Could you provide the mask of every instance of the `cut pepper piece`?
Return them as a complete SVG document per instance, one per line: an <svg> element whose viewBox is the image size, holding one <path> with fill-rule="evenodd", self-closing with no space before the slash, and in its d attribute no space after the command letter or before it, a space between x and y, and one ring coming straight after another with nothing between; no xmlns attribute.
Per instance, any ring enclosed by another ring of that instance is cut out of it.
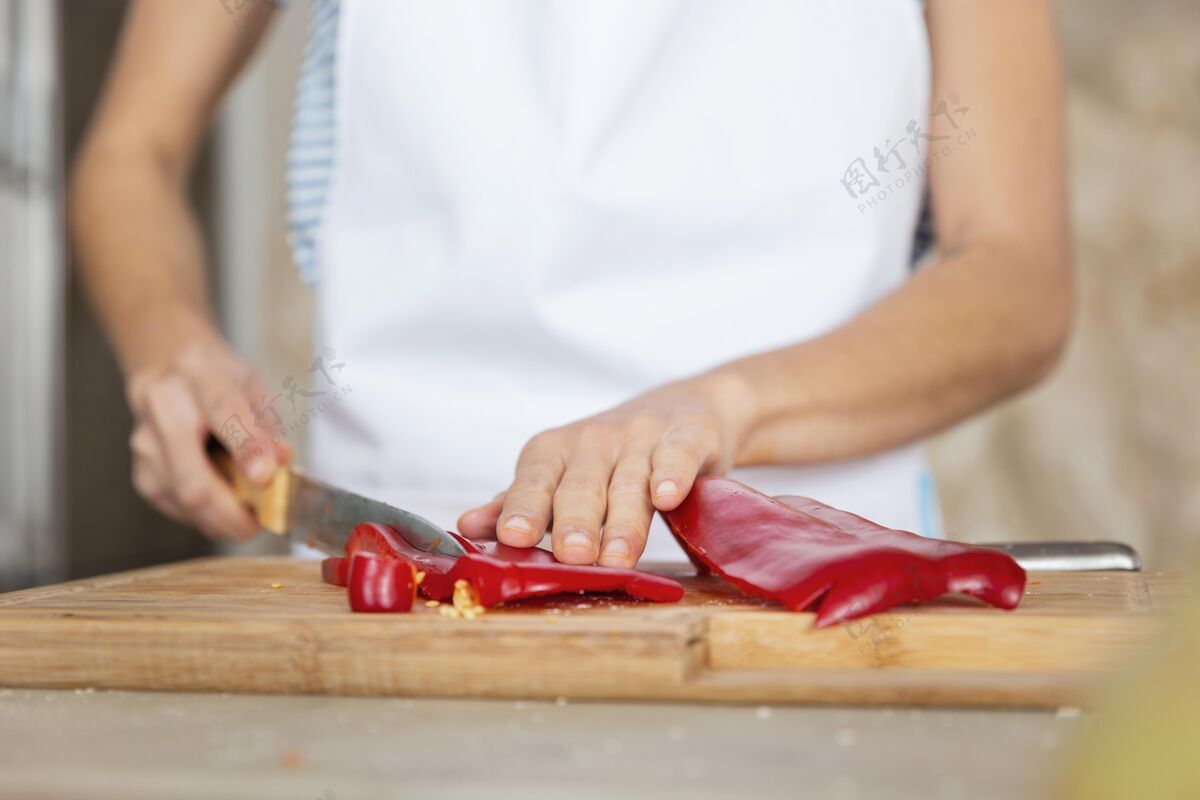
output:
<svg viewBox="0 0 1200 800"><path fill-rule="evenodd" d="M683 596L683 586L671 579L635 570L561 564L547 551L536 548L515 548L496 542L476 542L451 533L446 533L463 545L466 555L456 558L411 547L393 528L375 523L363 523L355 528L347 544L347 552L353 558L357 553L406 561L425 574L419 588L422 594L430 599L445 601L453 599L456 581L465 580L478 594L478 602L486 607L517 599L565 593L600 592L623 592L634 598L659 602L676 602Z"/></svg>
<svg viewBox="0 0 1200 800"><path fill-rule="evenodd" d="M949 592L968 594L1000 608L1012 609L1020 602L1025 582L1025 571L1009 556L999 551L922 537L912 533L890 529L807 498L771 498L728 478L698 478L683 504L663 514L680 544L695 558L746 593L777 601L792 610L816 609L818 628L879 612L903 603L930 600Z"/></svg>
<svg viewBox="0 0 1200 800"><path fill-rule="evenodd" d="M564 564L554 561L552 554L549 562L514 562L481 553L471 553L458 559L449 576L452 580L464 579L478 592L478 602L486 607L517 599L566 593L605 592L622 592L634 598L657 602L677 602L684 594L681 584L668 578L634 570ZM445 598L430 594L435 600Z"/></svg>
<svg viewBox="0 0 1200 800"><path fill-rule="evenodd" d="M422 594L433 599L443 600L453 595L453 578L448 577L457 560L452 556L424 551L412 546L390 526L374 523L362 523L355 527L346 544L347 557L353 558L357 554L368 554L387 559L400 560L410 564L424 574L419 587Z"/></svg>
<svg viewBox="0 0 1200 800"><path fill-rule="evenodd" d="M406 612L412 609L416 593L415 571L410 563L406 561L360 552L349 558L348 583L348 597L351 610L358 612Z"/></svg>
<svg viewBox="0 0 1200 800"><path fill-rule="evenodd" d="M343 587L347 586L348 581L349 559L344 557L331 557L323 560L321 564L322 574L322 579L324 582Z"/></svg>

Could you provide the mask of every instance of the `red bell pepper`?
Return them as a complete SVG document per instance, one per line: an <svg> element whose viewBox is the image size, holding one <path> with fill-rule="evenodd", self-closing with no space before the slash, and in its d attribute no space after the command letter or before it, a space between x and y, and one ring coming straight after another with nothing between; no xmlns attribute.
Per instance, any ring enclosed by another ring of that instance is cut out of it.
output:
<svg viewBox="0 0 1200 800"><path fill-rule="evenodd" d="M970 595L1001 608L1014 609L1022 597L1026 573L1009 556L998 551L922 537L912 533L884 528L854 515L806 498L771 498L733 480L709 477L698 479L682 505L663 515L679 542L695 558L745 592L779 602L791 610L816 609L819 628L886 610L898 604L929 600L951 591Z"/></svg>
<svg viewBox="0 0 1200 800"><path fill-rule="evenodd" d="M365 552L358 552L349 559L348 581L347 585L350 608L357 612L409 612L414 604L417 583L415 571L409 562L380 556Z"/></svg>
<svg viewBox="0 0 1200 800"><path fill-rule="evenodd" d="M350 561L347 557L331 557L323 560L321 565L322 571L322 578L324 582L343 587L347 586L348 582L348 573Z"/></svg>
<svg viewBox="0 0 1200 800"><path fill-rule="evenodd" d="M428 597L441 600L453 595L454 579L449 577L457 559L446 555L424 551L411 546L392 527L374 523L362 523L355 527L346 543L346 551L349 558L359 553L368 553L385 559L405 561L424 574L419 585L421 592Z"/></svg>
<svg viewBox="0 0 1200 800"><path fill-rule="evenodd" d="M405 561L424 574L419 586L421 593L434 600L444 601L453 598L457 582L464 581L474 590L478 604L488 607L508 601L531 597L572 592L623 592L635 598L660 602L676 602L684 595L682 586L671 579L635 570L561 564L551 554L538 548L515 548L496 542L475 542L452 533L445 534L459 541L467 552L458 558L420 550L411 546L389 526L364 522L355 528L347 544L347 552L352 558L357 554L370 554L383 558Z"/></svg>

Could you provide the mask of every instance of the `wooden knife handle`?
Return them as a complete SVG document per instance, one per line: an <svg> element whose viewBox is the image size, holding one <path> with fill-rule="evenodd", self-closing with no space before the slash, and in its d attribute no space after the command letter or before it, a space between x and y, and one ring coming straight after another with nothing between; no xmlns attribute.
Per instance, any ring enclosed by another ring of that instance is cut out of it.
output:
<svg viewBox="0 0 1200 800"><path fill-rule="evenodd" d="M217 470L230 485L238 499L251 508L259 524L265 529L275 534L285 534L288 527L287 513L290 476L290 469L285 466L279 467L265 486L259 487L250 482L238 468L231 454L214 439L210 439L207 446L210 459Z"/></svg>

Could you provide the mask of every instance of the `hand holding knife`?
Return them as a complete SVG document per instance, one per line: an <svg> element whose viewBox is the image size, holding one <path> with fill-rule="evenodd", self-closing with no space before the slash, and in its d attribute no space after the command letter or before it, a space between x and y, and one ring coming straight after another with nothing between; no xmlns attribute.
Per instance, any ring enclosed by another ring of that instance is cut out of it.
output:
<svg viewBox="0 0 1200 800"><path fill-rule="evenodd" d="M345 555L345 544L355 526L365 521L391 526L411 545L425 551L456 557L466 554L464 548L440 527L416 514L314 480L298 468L288 465L280 466L265 487L254 486L241 473L226 449L210 444L209 451L214 464L230 483L239 499L250 507L262 528L278 535L287 534L291 542L307 545L337 556Z"/></svg>

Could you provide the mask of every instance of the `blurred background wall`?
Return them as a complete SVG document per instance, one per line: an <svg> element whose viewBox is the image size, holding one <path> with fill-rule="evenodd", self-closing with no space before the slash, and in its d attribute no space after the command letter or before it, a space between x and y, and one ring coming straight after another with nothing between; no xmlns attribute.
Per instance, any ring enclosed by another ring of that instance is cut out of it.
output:
<svg viewBox="0 0 1200 800"><path fill-rule="evenodd" d="M1080 312L1076 334L1059 372L1036 390L938 437L930 444L949 534L968 540L1117 538L1135 544L1151 568L1179 567L1200 531L1200 346L1200 4L1192 0L1057 0L1070 92L1071 162ZM198 178L196 199L209 228L220 314L236 345L261 366L269 385L305 373L322 344L312 340L312 294L296 278L284 240L283 169L293 85L307 26L307 3L295 2L279 16L264 48L225 105ZM75 289L67 323L67 519L70 575L85 575L203 552L210 547L195 535L165 522L139 502L128 486L127 425L119 375ZM69 157L93 100L123 7L121 0L62 0L65 158ZM258 541L251 548L272 548L277 542Z"/></svg>

